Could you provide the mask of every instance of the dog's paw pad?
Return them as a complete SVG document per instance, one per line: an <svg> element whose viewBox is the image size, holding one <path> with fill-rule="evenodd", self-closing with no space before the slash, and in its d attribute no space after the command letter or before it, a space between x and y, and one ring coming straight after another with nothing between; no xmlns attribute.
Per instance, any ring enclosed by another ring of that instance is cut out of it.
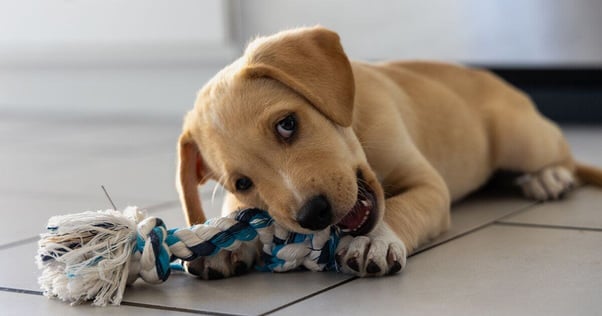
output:
<svg viewBox="0 0 602 316"><path fill-rule="evenodd" d="M366 268L366 272L370 274L377 274L382 271L381 270L381 269L374 261L370 260Z"/></svg>
<svg viewBox="0 0 602 316"><path fill-rule="evenodd" d="M358 261L356 257L352 257L346 261L347 266L351 269L357 272L360 272L360 269Z"/></svg>
<svg viewBox="0 0 602 316"><path fill-rule="evenodd" d="M397 273L402 270L402 264L400 262L396 261L391 265L391 267L388 273L389 274L393 274Z"/></svg>
<svg viewBox="0 0 602 316"><path fill-rule="evenodd" d="M538 172L530 174L526 174L518 178L516 182L522 189L523 193L526 197L541 201L560 199L575 186L575 179L572 173L567 169L561 166L554 166L545 168Z"/></svg>

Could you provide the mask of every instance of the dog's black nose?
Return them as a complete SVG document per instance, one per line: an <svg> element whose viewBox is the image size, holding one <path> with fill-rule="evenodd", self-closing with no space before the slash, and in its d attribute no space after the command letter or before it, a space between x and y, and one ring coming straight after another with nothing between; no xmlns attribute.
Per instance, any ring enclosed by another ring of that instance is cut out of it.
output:
<svg viewBox="0 0 602 316"><path fill-rule="evenodd" d="M301 227L312 230L321 230L325 228L331 224L332 218L332 212L330 204L325 196L320 195L312 198L302 207L297 215L297 220Z"/></svg>

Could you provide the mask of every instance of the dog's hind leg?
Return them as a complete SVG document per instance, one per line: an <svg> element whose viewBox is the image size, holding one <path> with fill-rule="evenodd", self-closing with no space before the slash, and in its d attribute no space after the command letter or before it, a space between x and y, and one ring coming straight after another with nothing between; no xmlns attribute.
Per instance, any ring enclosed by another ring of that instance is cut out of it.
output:
<svg viewBox="0 0 602 316"><path fill-rule="evenodd" d="M542 201L559 199L567 192L575 186L575 178L571 172L566 168L562 166L551 166L549 167L544 167L541 171L534 173L527 173L517 179L516 184L520 186L525 196L537 200Z"/></svg>
<svg viewBox="0 0 602 316"><path fill-rule="evenodd" d="M499 169L524 173L516 182L527 197L538 200L558 199L575 185L575 164L568 145L560 130L556 125L539 114L528 98L517 98L522 105L510 105L498 116L493 124L493 136L495 166Z"/></svg>

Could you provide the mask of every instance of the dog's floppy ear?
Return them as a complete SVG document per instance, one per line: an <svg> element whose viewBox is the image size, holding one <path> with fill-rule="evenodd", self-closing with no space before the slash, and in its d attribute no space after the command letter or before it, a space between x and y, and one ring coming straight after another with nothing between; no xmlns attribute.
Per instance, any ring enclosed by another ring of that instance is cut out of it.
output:
<svg viewBox="0 0 602 316"><path fill-rule="evenodd" d="M201 154L196 144L189 133L185 131L181 135L178 142L178 166L176 184L180 198L181 203L189 226L196 224L204 223L206 218L201 206L200 198L198 192L198 185L204 183L206 179Z"/></svg>
<svg viewBox="0 0 602 316"><path fill-rule="evenodd" d="M245 53L247 65L242 74L251 77L268 77L279 81L307 99L311 103L325 116L339 125L346 127L351 125L355 91L354 80L350 63L340 43L339 37L336 33L321 27L313 27L279 33L273 36L258 39L250 43Z"/></svg>

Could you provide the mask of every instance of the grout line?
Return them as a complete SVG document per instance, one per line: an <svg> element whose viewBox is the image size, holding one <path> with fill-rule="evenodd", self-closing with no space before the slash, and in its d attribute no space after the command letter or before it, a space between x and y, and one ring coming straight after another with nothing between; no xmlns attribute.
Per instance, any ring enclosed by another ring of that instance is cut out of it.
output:
<svg viewBox="0 0 602 316"><path fill-rule="evenodd" d="M121 305L125 306L129 306L143 308L158 310L171 311L186 313L195 314L205 315L220 316L244 316L240 314L223 313L217 312L191 309L174 307L158 305L142 303L122 301Z"/></svg>
<svg viewBox="0 0 602 316"><path fill-rule="evenodd" d="M258 315L261 316L268 315L286 308L293 305L301 302L328 291L353 281L359 278L354 276L341 282L335 284L305 296L273 309Z"/></svg>
<svg viewBox="0 0 602 316"><path fill-rule="evenodd" d="M444 244L465 236L498 223L498 221L503 219L517 214L527 210L534 206L540 204L537 202L522 207L516 210L511 212L491 221L478 226L463 232L448 239L433 244L427 247L421 249L409 255L408 258L414 256Z"/></svg>
<svg viewBox="0 0 602 316"><path fill-rule="evenodd" d="M120 304L124 306L129 306L143 308L159 310L181 312L186 313L207 315L220 316L243 316L239 314L235 314L215 312L209 311L189 309L173 307L157 305L124 301ZM0 287L0 292L7 292L11 293L32 295L39 296L43 296L43 291L38 291L22 289L5 287Z"/></svg>
<svg viewBox="0 0 602 316"><path fill-rule="evenodd" d="M437 243L435 243L427 247L418 250L410 254L407 258L409 258L427 251L442 245L460 238L473 233L480 230L488 227L495 223L495 221L491 222L489 222L468 230L452 237L450 238Z"/></svg>
<svg viewBox="0 0 602 316"><path fill-rule="evenodd" d="M533 207L535 207L544 203L545 202L539 201L533 201L532 203L521 208L516 211L512 212L494 220L494 222L502 221L503 220L507 218L511 217L528 210Z"/></svg>
<svg viewBox="0 0 602 316"><path fill-rule="evenodd" d="M589 231L593 231L602 232L602 228L583 227L567 226L559 225L537 224L527 223L505 222L497 221L493 224L497 225L510 226L526 227L535 228L558 229L566 230Z"/></svg>

